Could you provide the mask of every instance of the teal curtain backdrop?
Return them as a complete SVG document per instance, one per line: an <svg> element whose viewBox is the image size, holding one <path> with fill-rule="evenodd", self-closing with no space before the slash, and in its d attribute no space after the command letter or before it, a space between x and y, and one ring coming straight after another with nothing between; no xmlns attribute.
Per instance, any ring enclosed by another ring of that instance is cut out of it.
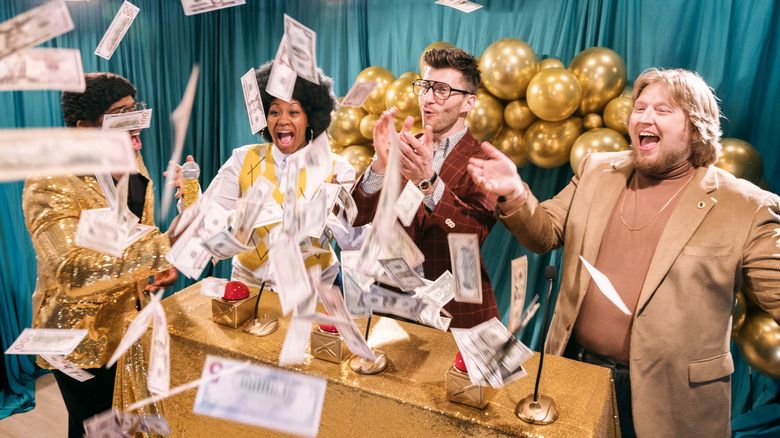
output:
<svg viewBox="0 0 780 438"><path fill-rule="evenodd" d="M698 71L721 98L724 136L744 139L756 147L764 159L765 175L771 187L778 187L780 153L774 142L780 137L780 34L780 6L773 0L476 0L485 7L469 14L435 4L433 0L247 0L247 5L186 17L178 0L133 0L141 11L109 62L92 54L95 48L123 0L95 0L68 3L76 28L42 46L81 49L84 71L111 71L127 77L138 87L139 97L155 110L151 128L142 132L142 152L157 189L158 215L163 171L172 150L172 130L169 115L181 99L193 63L201 64L201 73L184 152L195 156L202 169L201 183L206 187L235 147L261 141L250 133L239 78L247 71L273 58L283 33L285 13L317 32L317 62L334 79L336 95L343 96L364 67L383 66L396 75L417 70L422 50L433 42L447 41L478 56L494 41L512 36L528 43L541 59L553 56L567 65L579 51L596 45L613 49L626 60L629 83L648 67L684 68ZM4 255L0 261L0 330L4 351L24 327L31 326L30 296L35 285L35 258L21 214L21 182L0 184L0 243ZM779 383L751 371L734 348L737 372L733 376L732 419L735 436L776 436L780 431ZM501 225L496 226L482 249L505 323L508 316L511 259L527 254L529 267L527 300L545 292L544 266L560 264L561 250L544 255L529 254ZM17 128L62 126L58 92L50 91L0 92L0 128ZM35 371L31 357L3 356L9 380L0 397L0 417L32 408ZM573 175L568 165L549 171L530 165L518 170L541 200L557 193ZM41 4L43 0L1 0L0 22ZM538 351L541 323L541 311L521 335L521 340ZM228 277L230 268L224 261L209 271L211 275ZM171 289L171 293L194 282L183 278ZM172 217L158 218L158 225L165 231Z"/></svg>

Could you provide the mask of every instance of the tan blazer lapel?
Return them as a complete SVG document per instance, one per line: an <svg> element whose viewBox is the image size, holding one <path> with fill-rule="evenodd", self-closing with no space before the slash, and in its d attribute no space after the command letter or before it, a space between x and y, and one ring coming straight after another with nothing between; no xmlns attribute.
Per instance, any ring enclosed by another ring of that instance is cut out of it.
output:
<svg viewBox="0 0 780 438"><path fill-rule="evenodd" d="M637 314L641 311L653 295L677 258L709 212L716 205L717 199L711 195L717 188L717 179L714 173L708 172L709 167L703 167L698 169L696 174L690 186L685 189L680 200L663 231L649 268L637 305Z"/></svg>

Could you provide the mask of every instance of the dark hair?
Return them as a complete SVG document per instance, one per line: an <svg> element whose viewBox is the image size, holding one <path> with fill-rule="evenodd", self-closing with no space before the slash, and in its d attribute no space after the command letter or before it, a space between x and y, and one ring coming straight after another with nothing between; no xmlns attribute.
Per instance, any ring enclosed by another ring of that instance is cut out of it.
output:
<svg viewBox="0 0 780 438"><path fill-rule="evenodd" d="M97 121L110 106L125 97L130 96L135 98L137 90L128 80L121 76L111 73L85 73L86 90L82 93L64 92L61 96L61 105L66 127L76 127L79 120Z"/></svg>
<svg viewBox="0 0 780 438"><path fill-rule="evenodd" d="M313 131L312 139L318 136L327 129L331 121L331 112L337 108L337 101L333 89L333 80L325 75L322 70L318 68L317 73L320 84L315 84L298 76L295 83L292 97L300 102L308 120L309 125ZM268 83L273 64L272 60L257 68L256 77L262 100L264 111L267 118L270 104L276 98L265 91ZM268 142L272 141L269 131L265 128L262 132L263 139Z"/></svg>
<svg viewBox="0 0 780 438"><path fill-rule="evenodd" d="M463 76L467 90L472 94L476 94L481 82L479 68L475 57L469 53L457 48L449 48L447 49L432 49L424 53L423 62L431 68L438 69L452 68L459 71Z"/></svg>

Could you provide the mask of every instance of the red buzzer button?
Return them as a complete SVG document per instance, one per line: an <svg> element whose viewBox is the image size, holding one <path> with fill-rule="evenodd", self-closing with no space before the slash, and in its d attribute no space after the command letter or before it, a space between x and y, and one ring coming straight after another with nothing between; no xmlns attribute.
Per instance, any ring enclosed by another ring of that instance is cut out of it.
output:
<svg viewBox="0 0 780 438"><path fill-rule="evenodd" d="M228 300L239 300L247 298L249 295L249 290L246 285L239 281L231 281L226 284L224 295L223 294L223 299Z"/></svg>
<svg viewBox="0 0 780 438"><path fill-rule="evenodd" d="M467 369L461 353L462 352L458 352L456 356L455 355L454 365L456 369L463 372L467 372Z"/></svg>

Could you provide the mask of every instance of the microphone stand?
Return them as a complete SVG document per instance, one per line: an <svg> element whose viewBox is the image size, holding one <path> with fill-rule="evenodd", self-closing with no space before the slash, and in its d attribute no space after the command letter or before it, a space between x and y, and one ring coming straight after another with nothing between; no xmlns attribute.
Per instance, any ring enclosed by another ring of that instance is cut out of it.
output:
<svg viewBox="0 0 780 438"><path fill-rule="evenodd" d="M535 386L534 393L520 400L516 406L515 413L517 417L526 422L533 424L543 425L550 424L557 420L558 416L558 410L554 401L551 397L544 395L539 395L538 391L542 371L547 333L548 313L550 299L554 282L557 276L557 270L554 266L548 265L545 270L546 277L549 283L549 287L544 311L542 341L539 364Z"/></svg>
<svg viewBox="0 0 780 438"><path fill-rule="evenodd" d="M257 298L254 310L254 318L252 322L248 322L242 330L246 333L258 336L266 336L275 332L278 328L278 319L265 315L261 318L258 318L258 312L259 302L266 283L265 280L261 285Z"/></svg>

